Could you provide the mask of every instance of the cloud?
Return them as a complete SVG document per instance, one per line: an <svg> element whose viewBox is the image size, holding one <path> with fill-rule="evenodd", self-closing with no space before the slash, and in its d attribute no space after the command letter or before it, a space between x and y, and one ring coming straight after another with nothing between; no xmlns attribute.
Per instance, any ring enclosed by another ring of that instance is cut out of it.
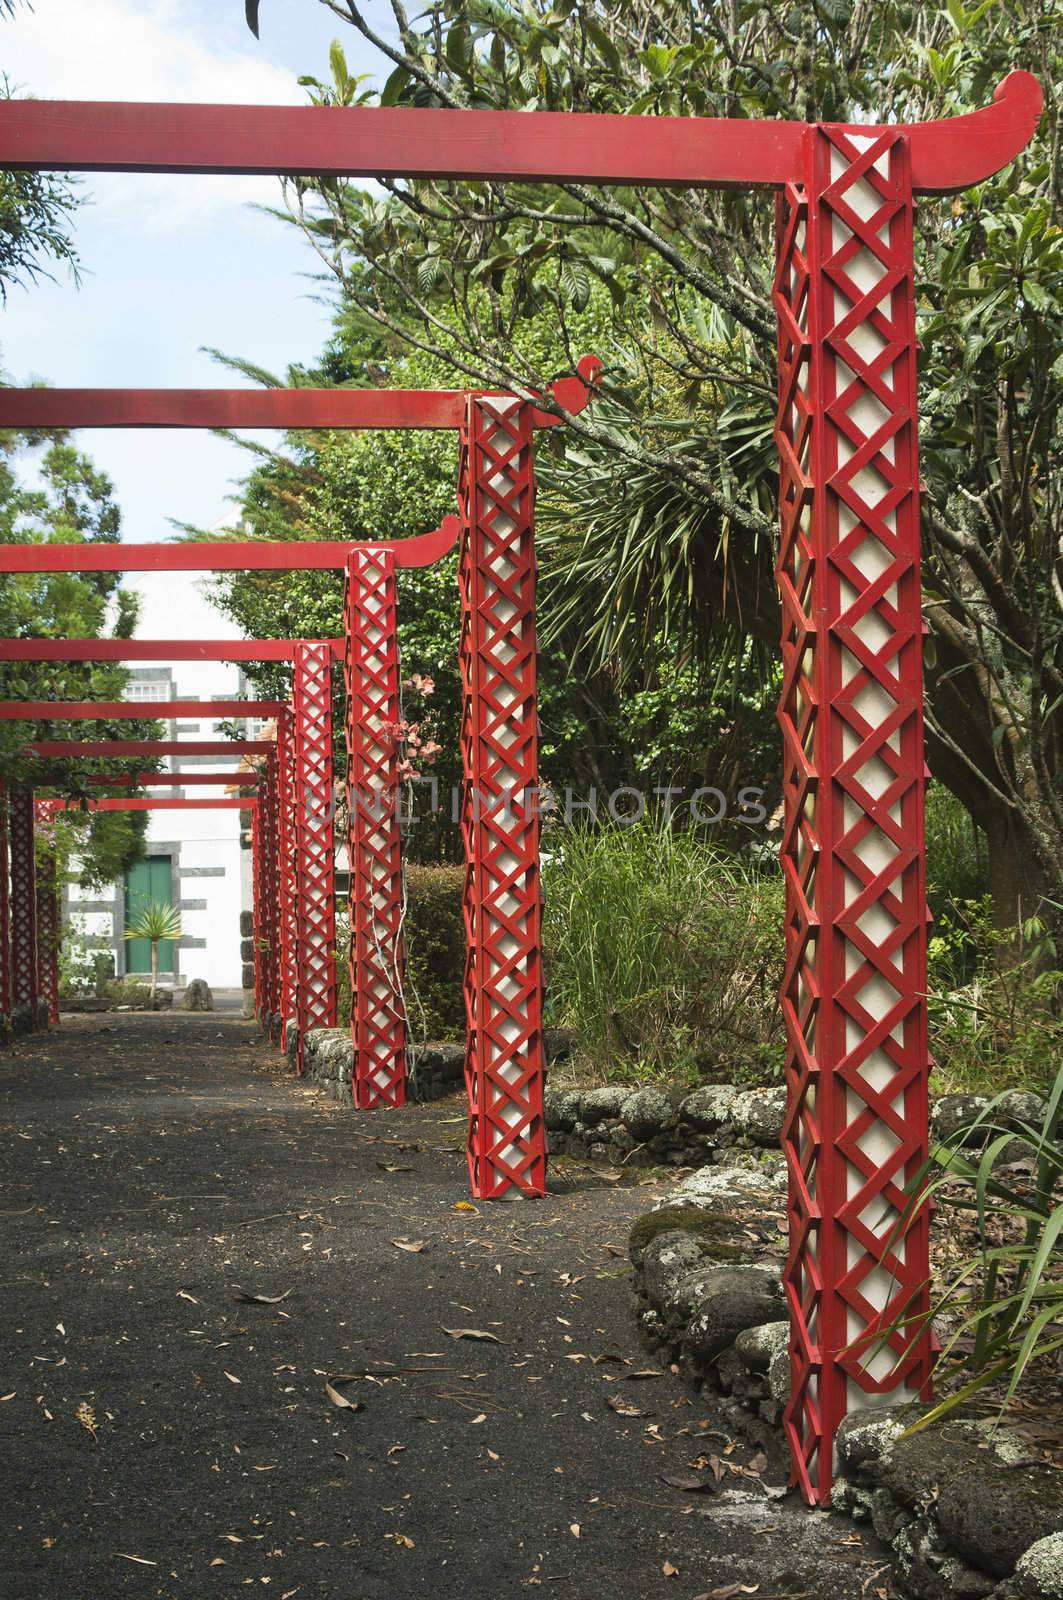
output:
<svg viewBox="0 0 1063 1600"><path fill-rule="evenodd" d="M242 9L232 0L215 0L204 7L186 0L36 0L33 12L21 10L3 26L4 68L14 85L38 98L157 101L245 104L300 104L306 99L293 73L271 62L243 27ZM178 233L191 221L247 201L275 204L278 192L276 181L266 178L211 178L160 175L124 185L120 176L92 175L85 182L97 206L107 214L125 217L133 210L156 232Z"/></svg>

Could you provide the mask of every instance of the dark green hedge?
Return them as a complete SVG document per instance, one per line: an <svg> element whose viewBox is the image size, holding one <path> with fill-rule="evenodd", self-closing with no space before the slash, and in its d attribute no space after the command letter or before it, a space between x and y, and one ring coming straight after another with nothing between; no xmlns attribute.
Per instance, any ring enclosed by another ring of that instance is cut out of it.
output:
<svg viewBox="0 0 1063 1600"><path fill-rule="evenodd" d="M411 1040L459 1040L464 1037L465 1015L462 988L465 955L462 907L463 867L408 864L406 868L407 902L406 931L407 961L407 1003Z"/></svg>

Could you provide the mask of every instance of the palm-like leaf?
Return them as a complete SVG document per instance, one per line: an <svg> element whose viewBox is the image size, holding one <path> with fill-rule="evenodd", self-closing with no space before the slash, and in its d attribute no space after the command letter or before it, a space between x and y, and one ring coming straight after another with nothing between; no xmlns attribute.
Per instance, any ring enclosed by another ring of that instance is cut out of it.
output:
<svg viewBox="0 0 1063 1600"><path fill-rule="evenodd" d="M181 937L182 931L179 911L167 902L149 901L137 914L133 921L127 925L124 934L125 939L146 939L154 944L163 940L175 940Z"/></svg>

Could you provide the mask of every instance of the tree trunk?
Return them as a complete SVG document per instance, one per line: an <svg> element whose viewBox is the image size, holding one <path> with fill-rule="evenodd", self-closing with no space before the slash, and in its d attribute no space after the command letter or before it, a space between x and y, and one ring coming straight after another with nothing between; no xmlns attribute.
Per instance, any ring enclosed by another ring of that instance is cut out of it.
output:
<svg viewBox="0 0 1063 1600"><path fill-rule="evenodd" d="M1003 808L997 808L986 828L990 890L992 895L994 924L1001 931L1009 931L1028 918L1039 915L1050 925L1060 917L1052 903L1059 900L1058 892L1042 868L1034 841L1021 818Z"/></svg>
<svg viewBox="0 0 1063 1600"><path fill-rule="evenodd" d="M150 1004L151 1009L155 1010L158 972L158 940L151 940L151 967Z"/></svg>

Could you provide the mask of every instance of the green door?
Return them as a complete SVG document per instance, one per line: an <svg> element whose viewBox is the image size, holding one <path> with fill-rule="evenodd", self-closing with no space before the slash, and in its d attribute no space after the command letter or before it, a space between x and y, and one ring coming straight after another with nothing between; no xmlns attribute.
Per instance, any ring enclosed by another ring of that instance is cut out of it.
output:
<svg viewBox="0 0 1063 1600"><path fill-rule="evenodd" d="M149 903L154 902L168 906L172 904L172 865L170 856L151 856L128 871L125 880L125 909L126 925L131 926ZM131 939L126 941L127 960L126 970L129 975L149 974L151 969L151 952L150 941L146 939ZM173 972L173 940L159 941L158 965L160 974Z"/></svg>

